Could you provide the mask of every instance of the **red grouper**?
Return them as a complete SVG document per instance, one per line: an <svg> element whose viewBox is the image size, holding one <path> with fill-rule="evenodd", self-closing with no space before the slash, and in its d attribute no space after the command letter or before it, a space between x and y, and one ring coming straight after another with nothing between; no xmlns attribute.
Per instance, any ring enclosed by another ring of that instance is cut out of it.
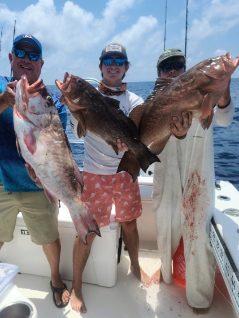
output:
<svg viewBox="0 0 239 318"><path fill-rule="evenodd" d="M78 122L77 130L78 132L78 136L85 135L86 131L90 131L105 140L112 148L118 154L117 142L117 137L128 146L128 151L125 152L120 162L117 172L126 171L132 176L133 180L135 180L139 172L139 167L141 167L143 171L147 170L148 166L154 162L159 161L158 157L149 150L139 139L137 127L132 120L123 113L119 106L119 101L102 95L98 90L86 81L79 77L66 73L63 82L56 80L56 84L63 96L64 102L68 105L69 109ZM128 158L128 157L133 159L132 165Z"/></svg>
<svg viewBox="0 0 239 318"><path fill-rule="evenodd" d="M98 235L100 235L99 229L95 221L88 212L81 199L81 195L83 184L80 172L72 156L68 141L64 131L56 108L51 97L44 86L37 90L35 89L42 83L39 81L29 86L26 76L23 75L17 84L16 91L16 101L14 107L14 126L19 150L26 163L32 168L43 187L46 195L51 202L57 203L58 199L62 201L68 208L76 230L83 242L86 242L87 236L90 232L94 232Z"/></svg>
<svg viewBox="0 0 239 318"><path fill-rule="evenodd" d="M179 76L173 79L159 79L156 83L154 91L152 95L148 97L144 104L144 110L139 127L140 133L140 140L155 154L159 154L163 149L171 134L170 125L172 116L177 116L186 111L192 112L193 116L198 118L204 130L209 127L213 118L214 108L219 99L226 89L229 83L232 74L235 70L239 63L239 58L233 59L229 53L225 55L208 59L201 62Z"/></svg>

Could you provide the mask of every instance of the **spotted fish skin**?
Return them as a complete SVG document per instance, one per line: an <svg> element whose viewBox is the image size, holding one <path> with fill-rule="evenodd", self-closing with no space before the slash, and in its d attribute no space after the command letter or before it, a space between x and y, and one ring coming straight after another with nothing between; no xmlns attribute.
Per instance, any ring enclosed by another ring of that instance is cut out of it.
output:
<svg viewBox="0 0 239 318"><path fill-rule="evenodd" d="M139 139L138 130L133 121L123 113L119 106L119 101L102 95L99 91L86 81L79 77L66 73L63 83L57 79L56 84L62 94L65 102L68 106L73 116L77 119L78 123L77 131L79 136L84 135L87 130L99 136L110 145L111 145L115 152L118 153L117 139L119 139L126 144L128 148L119 165L117 172L126 171L131 174L134 181L137 177L141 167L145 172L149 165L159 160L157 156L152 153ZM133 159L134 163L128 160L129 155Z"/></svg>
<svg viewBox="0 0 239 318"><path fill-rule="evenodd" d="M93 232L100 235L99 229L96 223L87 210L81 199L81 195L83 184L80 172L72 156L69 146L67 138L65 134L56 108L50 96L45 88L40 91L33 94L29 93L31 89L26 77L24 76L17 82L14 110L14 127L20 152L27 164L33 169L36 176L39 180L45 191L46 195L52 203L57 203L57 200L61 200L68 208L77 232L82 240L86 242L88 233Z"/></svg>
<svg viewBox="0 0 239 318"><path fill-rule="evenodd" d="M239 58L233 59L229 53L218 57L205 60L201 62L179 76L173 79L158 79L153 93L145 102L139 128L141 142L145 144L153 153L158 154L162 151L164 147L171 135L170 124L172 120L172 116L179 116L184 112L192 112L194 118L198 118L203 128L206 129L210 126L213 116L213 109L228 86L230 81L231 75L235 70L239 63Z"/></svg>

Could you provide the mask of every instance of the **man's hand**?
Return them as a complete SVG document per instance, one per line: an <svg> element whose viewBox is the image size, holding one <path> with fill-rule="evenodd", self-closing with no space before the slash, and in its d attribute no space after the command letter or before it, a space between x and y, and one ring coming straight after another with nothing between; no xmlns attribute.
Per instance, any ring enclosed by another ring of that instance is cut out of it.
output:
<svg viewBox="0 0 239 318"><path fill-rule="evenodd" d="M116 142L117 148L118 146L118 151L121 152L129 151L128 150L128 148L126 144L122 142L119 138L117 138Z"/></svg>
<svg viewBox="0 0 239 318"><path fill-rule="evenodd" d="M183 112L181 116L180 117L176 116L172 116L172 121L170 125L170 128L171 132L176 138L181 139L185 138L188 131L191 125L192 121L192 113L190 112Z"/></svg>
<svg viewBox="0 0 239 318"><path fill-rule="evenodd" d="M10 82L7 86L5 91L1 94L0 95L0 113L5 110L8 106L13 106L15 103L15 90L17 81L13 81L15 82Z"/></svg>

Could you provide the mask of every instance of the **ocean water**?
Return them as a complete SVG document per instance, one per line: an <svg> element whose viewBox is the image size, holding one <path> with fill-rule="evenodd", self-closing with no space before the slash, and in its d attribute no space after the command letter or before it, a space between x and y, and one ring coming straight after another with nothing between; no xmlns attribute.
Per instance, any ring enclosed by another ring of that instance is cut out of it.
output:
<svg viewBox="0 0 239 318"><path fill-rule="evenodd" d="M232 79L231 84L231 94L233 102L235 106L235 112L233 121L229 127L214 127L214 141L215 163L215 168L216 178L220 180L227 180L233 183L239 191L239 79ZM73 134L68 120L66 132L70 143L74 158L79 166L79 167L83 167L84 149L83 141L76 138ZM133 92L143 97L144 99L149 95L153 88L154 82L132 82L128 84L128 89ZM54 86L51 86L50 89L55 92L58 92Z"/></svg>

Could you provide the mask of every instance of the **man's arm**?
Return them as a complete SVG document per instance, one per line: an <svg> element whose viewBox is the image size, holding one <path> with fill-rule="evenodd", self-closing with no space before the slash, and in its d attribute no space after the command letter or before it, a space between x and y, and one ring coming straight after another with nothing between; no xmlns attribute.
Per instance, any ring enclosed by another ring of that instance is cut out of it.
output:
<svg viewBox="0 0 239 318"><path fill-rule="evenodd" d="M216 107L215 106L214 116L214 120L217 125L226 127L227 126L232 122L234 113L234 106L231 100L230 89L230 81L223 95L222 96L218 101L218 103Z"/></svg>

